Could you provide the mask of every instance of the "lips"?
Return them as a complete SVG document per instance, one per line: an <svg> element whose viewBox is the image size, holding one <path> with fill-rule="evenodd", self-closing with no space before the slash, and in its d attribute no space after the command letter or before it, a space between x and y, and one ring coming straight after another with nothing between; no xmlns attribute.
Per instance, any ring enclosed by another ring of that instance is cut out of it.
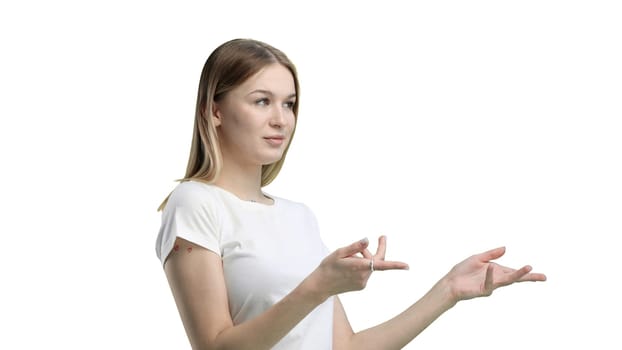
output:
<svg viewBox="0 0 622 350"><path fill-rule="evenodd" d="M285 137L281 135L272 135L274 136L265 137L264 139L270 144L274 146L279 146L282 144L283 144Z"/></svg>

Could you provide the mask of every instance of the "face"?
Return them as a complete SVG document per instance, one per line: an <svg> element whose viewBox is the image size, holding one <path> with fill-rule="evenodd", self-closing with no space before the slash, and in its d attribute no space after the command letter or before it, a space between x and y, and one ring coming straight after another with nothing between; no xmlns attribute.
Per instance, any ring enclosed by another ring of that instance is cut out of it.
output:
<svg viewBox="0 0 622 350"><path fill-rule="evenodd" d="M275 63L264 68L248 79L244 83L227 93L218 103L214 103L212 118L217 128L221 149L225 163L235 162L242 166L270 164L280 160L289 142L295 125L295 116L293 110L296 94L294 80L290 71L282 65Z"/></svg>

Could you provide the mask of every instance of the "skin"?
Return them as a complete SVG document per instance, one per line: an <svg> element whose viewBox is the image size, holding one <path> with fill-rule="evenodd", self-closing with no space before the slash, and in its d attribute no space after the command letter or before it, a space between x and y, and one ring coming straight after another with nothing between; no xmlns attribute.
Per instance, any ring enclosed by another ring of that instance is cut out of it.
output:
<svg viewBox="0 0 622 350"><path fill-rule="evenodd" d="M317 268L284 298L257 317L238 325L233 325L229 311L221 258L217 254L185 240L178 238L164 268L180 314L193 349L270 349L310 312L330 297L334 296L334 350L364 349L401 349L443 313L460 301L490 295L495 289L518 282L547 280L543 274L532 273L529 265L515 270L492 262L506 253L503 247L472 256L457 264L420 299L396 317L374 327L354 333L338 296L345 292L363 290L373 273L370 269L370 260L374 259L374 271L401 270L409 269L406 263L386 260L386 237L381 236L375 255L368 251L369 242L365 239L338 249L326 257ZM216 184L243 199L254 200L270 205L273 201L261 193L261 164L269 164L281 158L295 125L295 117L291 108L295 97L295 88L291 73L281 65L273 64L265 68L229 93L215 105L210 115L217 127L224 160L223 170ZM271 143L264 138L275 135L283 136L282 144Z"/></svg>
<svg viewBox="0 0 622 350"><path fill-rule="evenodd" d="M270 204L271 200L261 193L261 165L277 162L282 156L286 146L291 139L296 120L292 109L296 98L295 84L291 72L277 63L266 67L227 94L221 101L213 104L212 117L218 133L224 163L221 174L215 184L247 200L253 200ZM265 138L271 136L280 136L284 138L281 145L270 144Z"/></svg>

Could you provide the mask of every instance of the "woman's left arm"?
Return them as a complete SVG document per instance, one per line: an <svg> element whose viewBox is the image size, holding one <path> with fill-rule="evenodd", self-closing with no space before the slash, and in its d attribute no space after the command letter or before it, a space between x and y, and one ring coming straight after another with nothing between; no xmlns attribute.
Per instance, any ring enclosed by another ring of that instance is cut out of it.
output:
<svg viewBox="0 0 622 350"><path fill-rule="evenodd" d="M449 273L442 278L419 300L399 315L383 323L360 332L354 333L347 319L343 306L336 296L334 306L334 350L395 349L401 349L418 335L441 315L455 305L458 301L491 295L495 289L518 282L529 281L546 281L546 276L539 273L531 273L531 266L525 266L517 270L499 265L491 261L502 256L506 249L502 247L472 256L453 267ZM384 259L386 248L386 238L381 236L376 256L372 256L369 252L364 253L365 258L373 258L376 265L380 265Z"/></svg>

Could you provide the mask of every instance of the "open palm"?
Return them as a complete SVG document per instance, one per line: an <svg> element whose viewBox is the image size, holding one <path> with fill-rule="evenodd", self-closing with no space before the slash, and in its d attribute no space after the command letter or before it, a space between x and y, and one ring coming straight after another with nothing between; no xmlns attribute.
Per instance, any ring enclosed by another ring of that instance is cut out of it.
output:
<svg viewBox="0 0 622 350"><path fill-rule="evenodd" d="M471 256L453 267L451 271L446 275L448 281L453 295L456 301L491 295L495 289L512 284L516 282L533 281L546 281L546 275L539 273L531 273L532 268L528 264L517 270L506 267L491 261L497 259L505 253L505 247L500 247L483 253Z"/></svg>

